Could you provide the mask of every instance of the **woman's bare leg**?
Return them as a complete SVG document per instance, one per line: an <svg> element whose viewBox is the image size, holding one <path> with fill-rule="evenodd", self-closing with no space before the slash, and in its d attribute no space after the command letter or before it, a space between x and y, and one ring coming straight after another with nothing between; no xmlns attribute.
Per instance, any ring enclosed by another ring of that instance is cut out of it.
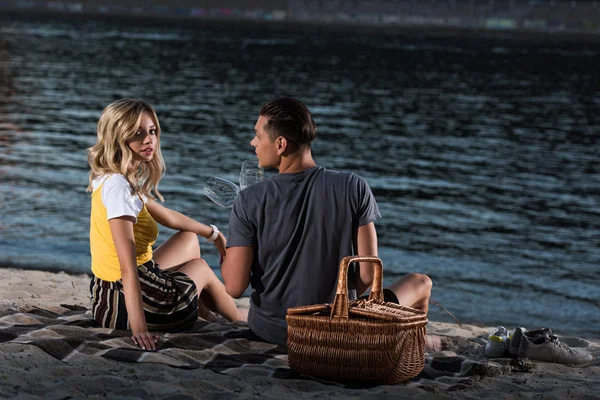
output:
<svg viewBox="0 0 600 400"><path fill-rule="evenodd" d="M155 260L163 270L172 270L176 271L180 267L186 263L194 259L198 259L201 257L201 253L197 235L195 233L187 231L180 231L173 235L156 249L153 253L153 256Z"/></svg>
<svg viewBox="0 0 600 400"><path fill-rule="evenodd" d="M210 321L214 319L205 307L222 315L230 321L244 320L233 300L227 293L224 286L205 261L200 258L200 248L197 236L194 232L181 231L176 233L155 250L153 256L155 260L163 270L183 272L195 282L199 295L199 317Z"/></svg>
<svg viewBox="0 0 600 400"><path fill-rule="evenodd" d="M232 297L227 293L223 284L208 265L204 259L195 259L180 267L178 271L186 274L194 281L198 289L201 301L210 309L220 314L230 321L239 321L244 320L243 315L238 309Z"/></svg>

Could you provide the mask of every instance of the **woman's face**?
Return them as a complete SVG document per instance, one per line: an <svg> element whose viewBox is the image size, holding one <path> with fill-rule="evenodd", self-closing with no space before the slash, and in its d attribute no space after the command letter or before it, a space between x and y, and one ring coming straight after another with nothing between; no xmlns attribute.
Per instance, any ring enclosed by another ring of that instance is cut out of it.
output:
<svg viewBox="0 0 600 400"><path fill-rule="evenodd" d="M134 137L128 140L127 144L133 153L133 160L137 165L140 162L148 162L152 160L158 140L158 136L157 129L152 119L148 113L144 112L141 118L140 125Z"/></svg>

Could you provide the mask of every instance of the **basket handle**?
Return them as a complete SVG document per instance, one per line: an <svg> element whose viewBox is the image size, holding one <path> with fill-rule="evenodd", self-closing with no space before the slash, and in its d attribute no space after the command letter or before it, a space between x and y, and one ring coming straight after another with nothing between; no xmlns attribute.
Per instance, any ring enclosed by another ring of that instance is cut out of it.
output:
<svg viewBox="0 0 600 400"><path fill-rule="evenodd" d="M331 318L342 318L348 320L349 314L348 283L347 285L348 268L349 264L356 261L361 262L363 261L375 263L374 276L373 282L369 298L369 300L384 300L382 285L382 271L383 267L382 262L377 256L346 256L341 261L339 269L337 292L333 304L331 312Z"/></svg>

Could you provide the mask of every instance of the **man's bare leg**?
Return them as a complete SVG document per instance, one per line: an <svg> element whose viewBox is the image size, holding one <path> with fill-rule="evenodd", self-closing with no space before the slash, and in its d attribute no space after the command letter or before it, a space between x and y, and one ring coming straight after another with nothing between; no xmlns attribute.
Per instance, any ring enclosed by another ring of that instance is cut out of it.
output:
<svg viewBox="0 0 600 400"><path fill-rule="evenodd" d="M416 273L409 273L388 287L397 297L400 305L408 306L422 311L428 314L429 303L432 286L432 281L427 275ZM425 352L435 352L443 350L452 346L452 342L450 338L446 337L441 337L437 335L426 335L425 340Z"/></svg>
<svg viewBox="0 0 600 400"><path fill-rule="evenodd" d="M390 285L387 289L391 290L397 297L400 305L408 306L418 309L427 313L429 306L429 302L432 286L432 280L427 275L416 273L409 273Z"/></svg>

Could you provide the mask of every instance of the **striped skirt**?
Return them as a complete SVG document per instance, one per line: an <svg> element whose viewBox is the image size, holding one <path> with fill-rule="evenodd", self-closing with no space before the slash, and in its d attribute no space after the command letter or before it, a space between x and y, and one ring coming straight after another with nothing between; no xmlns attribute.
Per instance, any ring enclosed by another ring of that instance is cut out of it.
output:
<svg viewBox="0 0 600 400"><path fill-rule="evenodd" d="M143 307L146 321L149 331L163 331L172 332L181 330L191 327L196 321L198 317L198 292L193 280L183 273L179 272L162 271L154 261L151 260L142 265L138 266L138 272L141 290ZM91 281L90 288L92 299L92 313L97 323L104 328L126 330L130 329L126 307L122 281L108 282L94 276Z"/></svg>

